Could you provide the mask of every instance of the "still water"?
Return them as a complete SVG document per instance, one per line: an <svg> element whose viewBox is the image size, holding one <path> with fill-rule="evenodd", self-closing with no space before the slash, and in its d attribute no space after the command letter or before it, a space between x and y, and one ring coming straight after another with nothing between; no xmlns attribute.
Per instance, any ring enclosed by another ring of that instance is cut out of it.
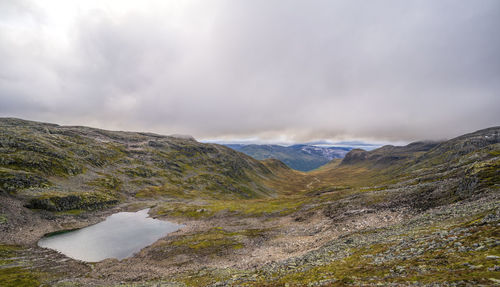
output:
<svg viewBox="0 0 500 287"><path fill-rule="evenodd" d="M147 246L153 243L167 234L177 230L184 226L177 224L148 217L149 208L136 212L119 212L108 217L103 222L80 229L64 233L44 237L37 243L41 247L57 250L69 257L89 262L96 262L108 258L113 258L122 259L130 256Z"/></svg>

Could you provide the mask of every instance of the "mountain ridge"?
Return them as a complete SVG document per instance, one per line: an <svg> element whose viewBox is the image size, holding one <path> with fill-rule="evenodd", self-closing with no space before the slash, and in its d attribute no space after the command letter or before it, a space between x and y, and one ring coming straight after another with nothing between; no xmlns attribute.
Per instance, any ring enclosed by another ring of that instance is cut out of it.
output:
<svg viewBox="0 0 500 287"><path fill-rule="evenodd" d="M5 192L25 190L24 194L33 201L30 206L39 208L44 207L59 210L69 209L80 205L59 206L53 202L67 197L81 194L88 198L90 206L101 200L112 203L119 202L119 194L113 193L87 192L101 185L110 185L122 189L127 186L126 196L148 193L180 193L181 189L192 190L209 197L214 196L212 190L217 187L228 192L219 196L242 197L257 197L274 192L259 181L272 173L266 166L250 157L223 146L200 143L190 139L146 133L111 131L78 126L61 126L53 124L44 124L16 119L0 119L1 136L0 145L3 154L0 163L1 189ZM37 189L54 195L48 199L45 195L38 200ZM75 181L69 193L65 183L68 179ZM189 196L189 192L183 192L178 195Z"/></svg>

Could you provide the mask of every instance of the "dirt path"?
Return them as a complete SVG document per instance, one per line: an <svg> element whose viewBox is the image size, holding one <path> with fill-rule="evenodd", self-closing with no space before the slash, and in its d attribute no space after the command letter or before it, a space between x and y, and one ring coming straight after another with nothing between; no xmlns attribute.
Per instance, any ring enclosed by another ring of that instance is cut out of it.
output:
<svg viewBox="0 0 500 287"><path fill-rule="evenodd" d="M314 177L312 181L305 186L307 187L305 188L310 189L312 185L316 183L320 183L321 181L316 177Z"/></svg>

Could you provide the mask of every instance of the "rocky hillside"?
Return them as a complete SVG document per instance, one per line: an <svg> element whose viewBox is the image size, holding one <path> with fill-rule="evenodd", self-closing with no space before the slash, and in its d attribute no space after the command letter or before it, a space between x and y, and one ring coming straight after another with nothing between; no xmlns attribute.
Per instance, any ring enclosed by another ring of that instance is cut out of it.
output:
<svg viewBox="0 0 500 287"><path fill-rule="evenodd" d="M355 150L350 151L341 162L333 162L314 174L318 179L318 188L327 190L333 186L338 186L348 188L368 186L376 186L386 205L407 205L420 208L427 208L471 198L482 196L482 192L498 189L500 180L500 136L500 127L494 127L468 134L443 142L416 142L403 147L385 146L371 151ZM394 192L384 191L395 185L400 187Z"/></svg>
<svg viewBox="0 0 500 287"><path fill-rule="evenodd" d="M263 164L250 157L223 146L200 143L191 138L162 136L148 133L116 132L84 127L61 126L2 117L0 121L0 192L25 199L29 207L52 210L93 209L117 203L131 197L158 197L165 196L187 198L256 198L273 194L273 190L264 185L263 181L272 175L272 171Z"/></svg>

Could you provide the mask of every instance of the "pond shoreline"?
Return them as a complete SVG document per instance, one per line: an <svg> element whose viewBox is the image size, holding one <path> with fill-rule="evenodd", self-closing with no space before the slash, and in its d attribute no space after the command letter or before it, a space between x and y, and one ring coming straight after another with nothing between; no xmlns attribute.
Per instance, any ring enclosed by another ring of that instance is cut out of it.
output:
<svg viewBox="0 0 500 287"><path fill-rule="evenodd" d="M98 262L107 259L114 258L121 260L132 256L144 248L154 243L161 238L184 227L185 226L167 221L151 218L148 213L151 208L147 208L134 212L118 212L106 217L104 221L98 223L84 228L65 231L61 231L44 236L38 242L38 246L55 250L60 252L71 258L88 262Z"/></svg>

